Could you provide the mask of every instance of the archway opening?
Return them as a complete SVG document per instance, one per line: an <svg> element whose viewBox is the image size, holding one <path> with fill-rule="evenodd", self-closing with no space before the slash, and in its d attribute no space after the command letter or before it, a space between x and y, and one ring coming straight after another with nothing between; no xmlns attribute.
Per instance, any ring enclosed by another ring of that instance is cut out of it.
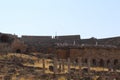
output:
<svg viewBox="0 0 120 80"><path fill-rule="evenodd" d="M21 51L22 50L18 49L17 48L16 53L21 53Z"/></svg>
<svg viewBox="0 0 120 80"><path fill-rule="evenodd" d="M102 59L101 58L99 62L100 66L100 67L104 67L104 60Z"/></svg>
<svg viewBox="0 0 120 80"><path fill-rule="evenodd" d="M96 66L96 62L97 63L95 59L93 59L92 62L93 66Z"/></svg>
<svg viewBox="0 0 120 80"><path fill-rule="evenodd" d="M111 65L110 64L110 60L107 60L107 66Z"/></svg>
<svg viewBox="0 0 120 80"><path fill-rule="evenodd" d="M88 63L88 59L86 57L84 60L85 65L86 64Z"/></svg>
<svg viewBox="0 0 120 80"><path fill-rule="evenodd" d="M114 65L117 65L118 63L118 59L115 59L114 61Z"/></svg>
<svg viewBox="0 0 120 80"><path fill-rule="evenodd" d="M78 63L78 59L79 58L75 59L75 63Z"/></svg>

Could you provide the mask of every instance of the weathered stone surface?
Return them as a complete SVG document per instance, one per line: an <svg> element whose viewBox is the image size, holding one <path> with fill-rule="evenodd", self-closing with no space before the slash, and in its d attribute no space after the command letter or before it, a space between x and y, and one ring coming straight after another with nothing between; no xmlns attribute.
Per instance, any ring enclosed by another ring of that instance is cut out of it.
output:
<svg viewBox="0 0 120 80"><path fill-rule="evenodd" d="M57 48L57 53L59 56L60 57L66 59L67 59L66 54L69 55L69 56L73 62L77 60L78 57L81 57L82 59L82 63L87 64L88 58L91 58L90 62L91 64L91 66L103 66L105 67L110 66L111 63L111 67L115 66L120 65L120 52L119 48L115 48L103 47L96 47L98 46L94 47L89 47L86 46L82 47L70 47L66 48L65 46L65 48L63 47L59 48L61 47ZM68 50L69 48L69 52L68 54Z"/></svg>

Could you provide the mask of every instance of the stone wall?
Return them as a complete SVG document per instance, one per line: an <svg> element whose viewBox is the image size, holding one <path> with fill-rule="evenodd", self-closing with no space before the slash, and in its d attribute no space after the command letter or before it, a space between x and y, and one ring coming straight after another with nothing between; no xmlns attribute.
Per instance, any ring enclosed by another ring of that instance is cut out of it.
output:
<svg viewBox="0 0 120 80"><path fill-rule="evenodd" d="M23 41L27 46L28 44L28 48L27 48L29 52L33 52L31 51L36 52L34 51L39 52L45 52L43 51L50 52L45 50L47 50L51 48L54 48L54 46L58 46L63 45L61 46L70 45L75 45L80 44L80 35L70 35L68 36L55 36L55 38L52 38L52 36L22 36L21 41Z"/></svg>
<svg viewBox="0 0 120 80"><path fill-rule="evenodd" d="M80 40L80 35L68 35L64 36L55 36L55 39L64 40Z"/></svg>
<svg viewBox="0 0 120 80"><path fill-rule="evenodd" d="M91 59L91 65L94 66L110 66L110 64L114 66L119 64L120 66L120 52L119 48L115 48L103 47L96 47L98 46L94 47L87 47L83 46L85 47L81 47L75 48L76 47L70 48L72 47L68 48L67 50L66 48L61 47L63 48L58 48L57 51L58 51L57 54L59 54L59 58L62 57L60 58L65 58L65 59L70 58L73 62L78 60L79 57L83 58L82 59L83 64L84 63L83 65L87 65L88 58L89 59ZM66 57L66 54L68 54L70 55L69 56L68 58L68 56ZM68 53L68 50L69 49L69 52L70 53Z"/></svg>
<svg viewBox="0 0 120 80"><path fill-rule="evenodd" d="M21 41L22 41L28 46L27 51L30 52L42 52L40 51L44 52L44 49L50 47L52 44L52 36L22 36Z"/></svg>
<svg viewBox="0 0 120 80"><path fill-rule="evenodd" d="M81 42L80 35L70 35L66 36L55 36L55 41L56 39L55 44L57 44L57 46L66 46L70 45L68 46L80 45Z"/></svg>
<svg viewBox="0 0 120 80"><path fill-rule="evenodd" d="M27 48L27 44L26 46L22 41L18 40L20 39L16 39L12 42L11 46L12 52L21 53L25 53Z"/></svg>
<svg viewBox="0 0 120 80"><path fill-rule="evenodd" d="M5 33L0 33L0 53L5 53L16 52L17 48L18 49L21 51L23 51L23 47L24 49L23 45L25 45L25 44L21 42L17 36L18 35L14 35ZM24 51L25 53L25 48Z"/></svg>
<svg viewBox="0 0 120 80"><path fill-rule="evenodd" d="M96 45L109 46L109 47L113 46L120 47L120 37L115 37L107 38L99 39L92 37L93 38L85 39L81 39L81 44L84 45Z"/></svg>

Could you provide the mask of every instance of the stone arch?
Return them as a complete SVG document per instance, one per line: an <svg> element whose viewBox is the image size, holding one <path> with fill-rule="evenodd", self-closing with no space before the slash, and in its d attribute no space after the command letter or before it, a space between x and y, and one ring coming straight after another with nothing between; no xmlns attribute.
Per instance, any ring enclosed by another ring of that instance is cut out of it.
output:
<svg viewBox="0 0 120 80"><path fill-rule="evenodd" d="M118 59L115 59L114 61L114 65L117 65L118 63Z"/></svg>
<svg viewBox="0 0 120 80"><path fill-rule="evenodd" d="M92 65L95 66L97 65L97 63L96 59L92 59Z"/></svg>
<svg viewBox="0 0 120 80"><path fill-rule="evenodd" d="M21 53L21 49L17 49L16 52L17 53Z"/></svg>
<svg viewBox="0 0 120 80"><path fill-rule="evenodd" d="M109 59L107 60L106 61L106 67L109 68L111 67L112 63L113 62Z"/></svg>
<svg viewBox="0 0 120 80"><path fill-rule="evenodd" d="M88 63L88 59L86 57L84 60L85 65L86 64Z"/></svg>
<svg viewBox="0 0 120 80"><path fill-rule="evenodd" d="M100 59L99 63L100 67L104 67L105 62L104 61L103 59Z"/></svg>
<svg viewBox="0 0 120 80"><path fill-rule="evenodd" d="M111 64L109 63L111 63L109 59L108 59L106 63L107 63L107 66Z"/></svg>
<svg viewBox="0 0 120 80"><path fill-rule="evenodd" d="M78 58L76 58L75 61L75 63L78 63Z"/></svg>

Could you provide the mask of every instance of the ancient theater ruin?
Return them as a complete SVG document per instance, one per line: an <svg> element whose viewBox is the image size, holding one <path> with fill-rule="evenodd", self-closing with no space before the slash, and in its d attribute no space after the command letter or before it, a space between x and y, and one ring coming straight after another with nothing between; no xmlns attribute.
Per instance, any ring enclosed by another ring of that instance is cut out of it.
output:
<svg viewBox="0 0 120 80"><path fill-rule="evenodd" d="M59 59L66 59L70 58L72 62L74 62L78 63L79 56L80 58L81 56L83 65L87 65L89 61L91 64L91 66L102 66L111 67L115 67L119 65L120 65L120 37L107 38L101 39L97 39L93 37L89 39L82 39L81 40L80 35L75 35L57 36L54 37L50 36L36 36L24 35L21 37L19 37L16 35L1 33L0 34L0 52L3 53L13 52L16 53L24 53L28 54L34 52L35 54L35 52L47 54L54 54Z"/></svg>

